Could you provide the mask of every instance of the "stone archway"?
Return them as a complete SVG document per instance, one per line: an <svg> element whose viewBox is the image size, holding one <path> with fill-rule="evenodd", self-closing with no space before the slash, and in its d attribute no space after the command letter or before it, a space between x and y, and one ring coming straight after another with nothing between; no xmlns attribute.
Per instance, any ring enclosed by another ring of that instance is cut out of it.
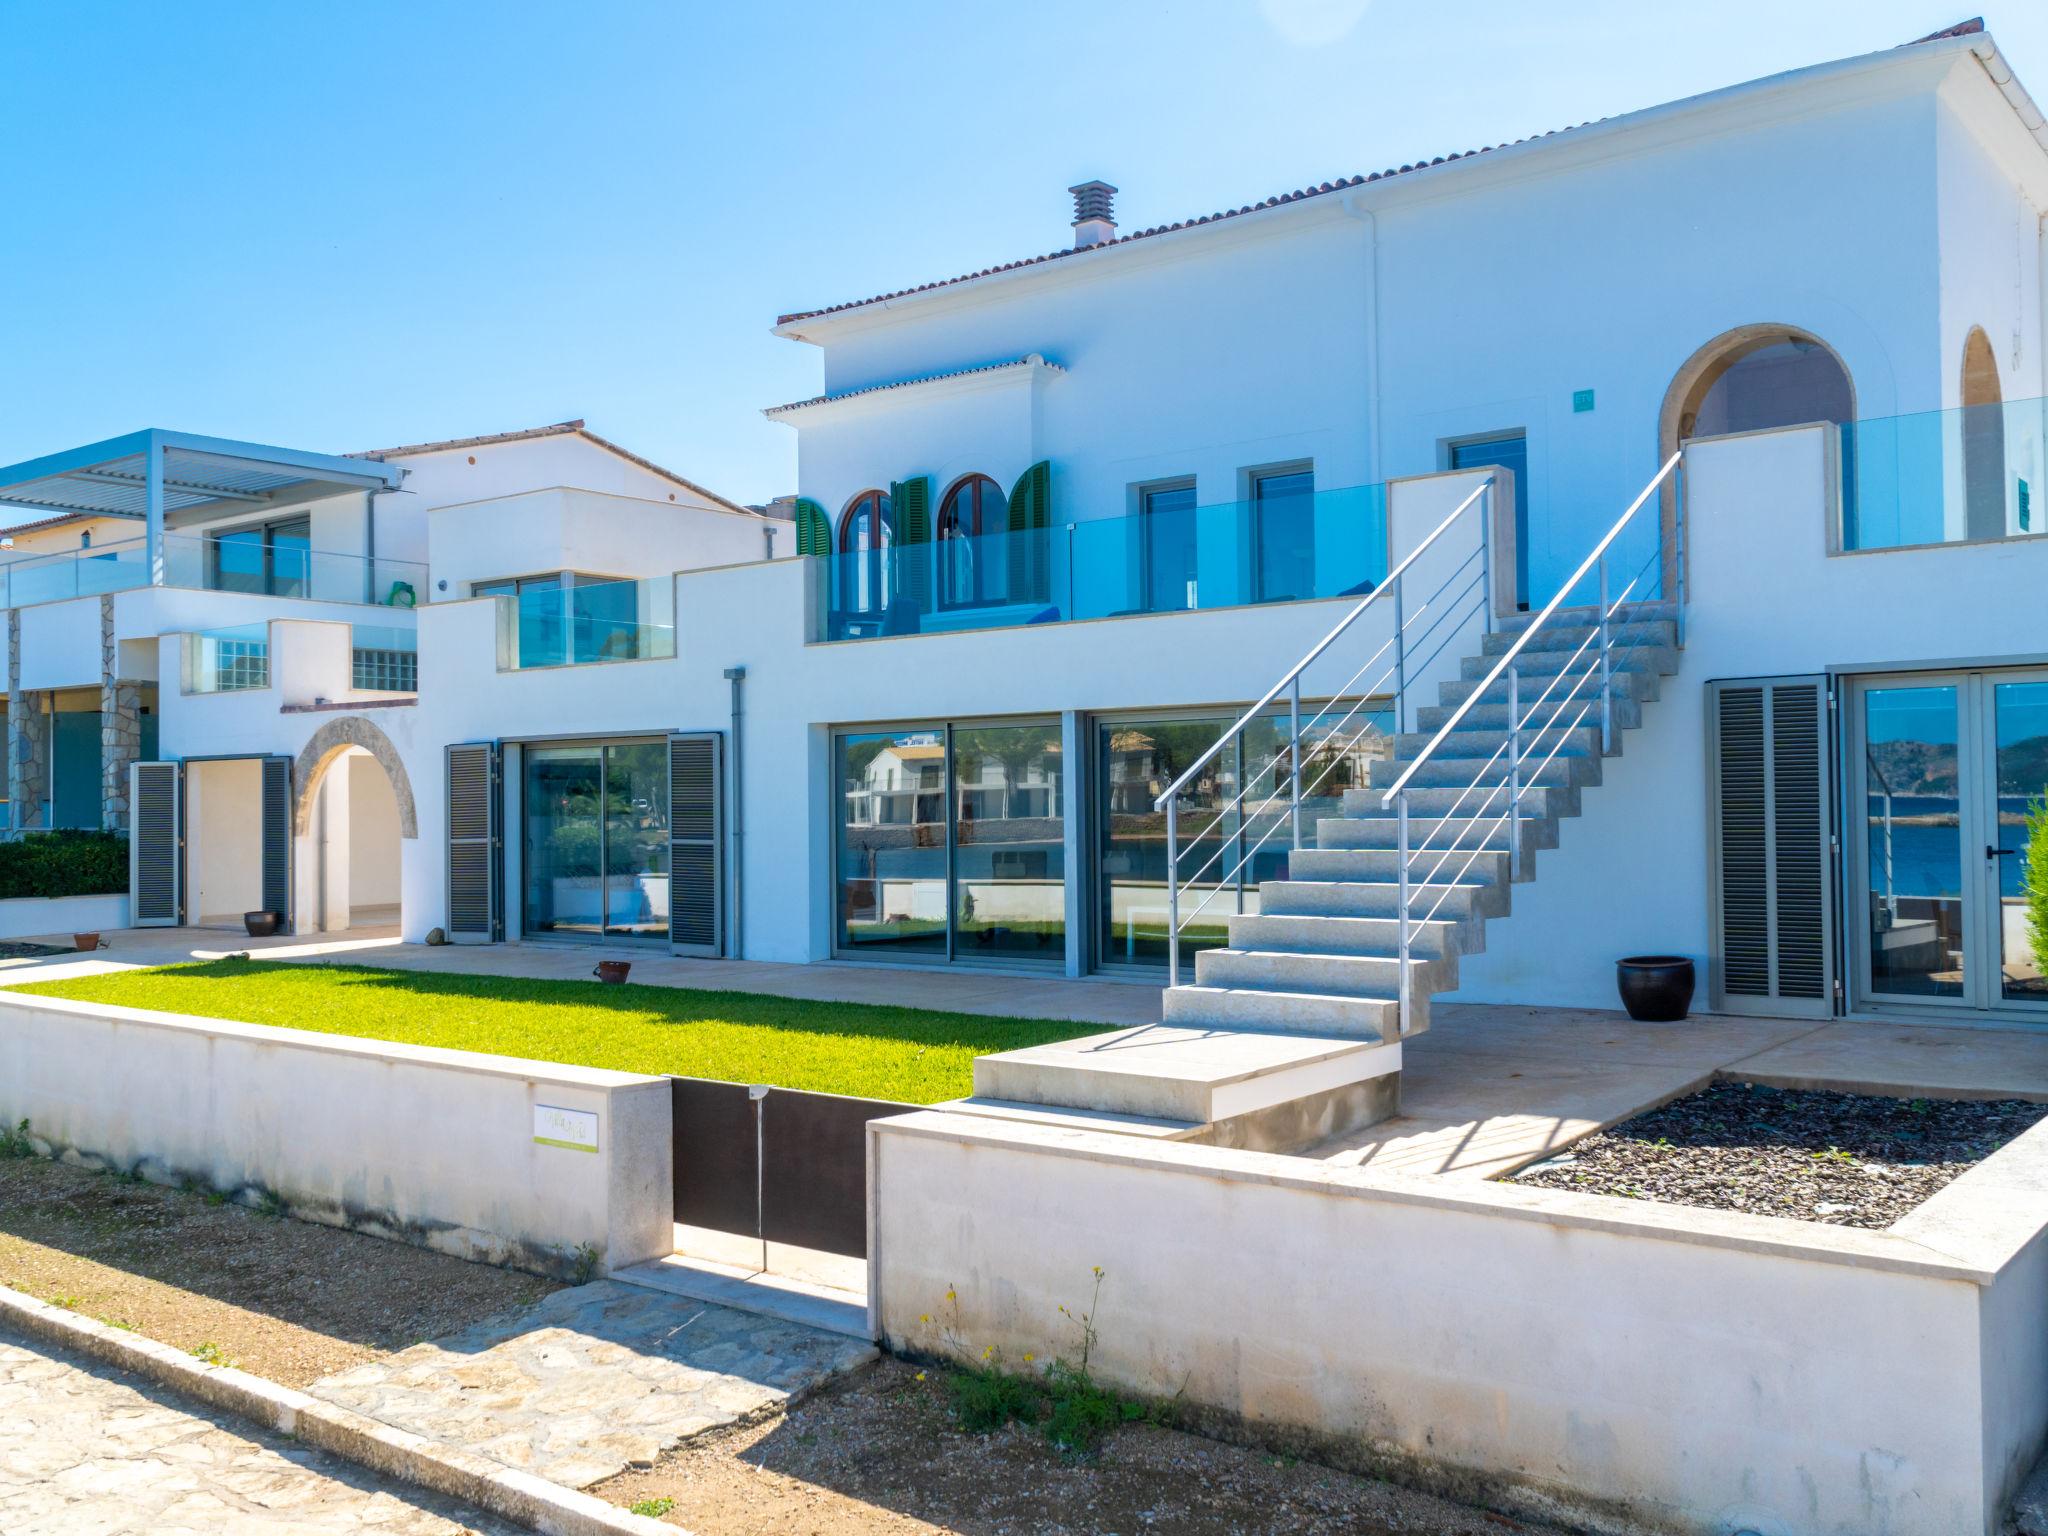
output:
<svg viewBox="0 0 2048 1536"><path fill-rule="evenodd" d="M327 769L351 748L361 748L375 759L388 777L397 805L400 836L405 839L417 838L415 801L406 769L394 745L378 725L362 715L341 715L322 724L299 753L293 769L294 803L293 825L295 836L309 833L317 792Z"/></svg>

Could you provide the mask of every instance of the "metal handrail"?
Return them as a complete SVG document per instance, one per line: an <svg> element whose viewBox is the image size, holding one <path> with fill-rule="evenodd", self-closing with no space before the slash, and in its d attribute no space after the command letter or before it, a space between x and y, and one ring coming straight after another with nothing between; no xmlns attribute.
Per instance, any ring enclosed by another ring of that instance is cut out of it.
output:
<svg viewBox="0 0 2048 1536"><path fill-rule="evenodd" d="M1552 598L1469 695L1383 795L1382 806L1391 803L1397 793L1406 788L1415 771L1432 756L1445 737L1456 729L1457 725L1558 610L1570 594L1596 565L1601 565L1607 549L1679 464L1682 454L1674 453ZM1600 606L1602 628L1607 623L1607 602L1603 591Z"/></svg>
<svg viewBox="0 0 2048 1536"><path fill-rule="evenodd" d="M1343 685L1346 690L1391 647L1392 663L1368 687L1375 690L1393 676L1397 731L1405 723L1408 662L1405 640L1409 619L1404 610L1404 579L1410 567L1475 504L1479 504L1480 609L1489 632L1493 613L1489 507L1494 480L1490 474L1427 534L1394 568L1227 730L1154 799L1154 808L1166 817L1169 986L1178 986L1181 919L1177 800L1188 785L1286 691L1289 695L1288 792L1292 847L1301 848L1302 753L1301 678L1307 669L1384 597L1393 604L1393 631L1389 641L1363 663ZM1413 616L1418 619L1468 570L1472 557L1467 555ZM1235 807L1243 821L1242 806L1252 786L1241 785L1202 834L1219 827ZM1219 881L1236 879L1277 827L1269 827ZM1197 873L1196 880L1224 856L1221 845ZM1260 802L1259 811L1272 806L1281 794L1277 787ZM1189 917L1199 916L1218 892L1212 890ZM1455 607L1471 588L1469 584L1449 600ZM1444 621L1441 611L1431 621L1425 637ZM1329 710L1327 705L1311 718L1311 726ZM1346 723L1357 713L1356 706L1342 717ZM1366 727L1351 739L1354 747Z"/></svg>
<svg viewBox="0 0 2048 1536"><path fill-rule="evenodd" d="M1511 879L1519 868L1521 845L1520 806L1526 792L1521 735L1524 723L1517 661L1588 574L1597 568L1599 592L1593 631L1562 663L1531 707L1541 706L1597 640L1601 751L1613 750L1613 619L1642 580L1648 561L1630 578L1619 599L1609 600L1607 551L1679 466L1683 452L1674 452L1546 604L1384 792L1380 805L1395 807L1398 940L1398 1032L1404 1036L1411 1030L1413 926L1411 876L1415 853L1410 850L1410 782L1505 672L1508 681L1507 720L1503 743L1478 768L1452 808L1461 806L1504 750L1507 754L1507 775L1482 798L1476 810L1485 810L1506 790L1506 810L1483 825L1481 842L1451 879L1455 880L1476 858L1493 820L1506 820ZM1595 675L1589 668L1551 707L1550 721L1536 726L1538 734L1557 728L1556 740L1534 770L1540 777L1595 706L1590 697L1568 724L1556 728L1564 710ZM1682 646L1685 593L1683 513L1678 523L1677 636ZM1463 832L1439 856L1424 881L1432 880L1458 848ZM1449 897L1446 888L1421 921L1428 921ZM1641 642L1634 640L1622 648L1624 655ZM1650 559L1661 560L1661 542Z"/></svg>
<svg viewBox="0 0 2048 1536"><path fill-rule="evenodd" d="M1162 810L1228 742L1232 740L1364 613L1384 595L1394 590L1409 565L1435 542L1461 514L1490 490L1490 479L1473 491L1412 551L1398 563L1386 578L1345 616L1212 746L1193 762L1154 802L1154 810Z"/></svg>

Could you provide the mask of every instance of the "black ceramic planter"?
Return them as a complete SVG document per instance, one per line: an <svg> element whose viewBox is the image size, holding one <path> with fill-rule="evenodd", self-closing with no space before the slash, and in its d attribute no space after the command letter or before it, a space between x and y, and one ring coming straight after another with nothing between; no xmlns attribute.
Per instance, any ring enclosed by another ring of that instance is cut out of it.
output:
<svg viewBox="0 0 2048 1536"><path fill-rule="evenodd" d="M272 911L249 911L244 914L245 929L250 937L266 937L273 936L278 932L281 920L279 913Z"/></svg>
<svg viewBox="0 0 2048 1536"><path fill-rule="evenodd" d="M1632 1018L1643 1022L1669 1022L1685 1019L1695 990L1696 979L1693 961L1686 957L1649 955L1624 958L1617 962L1618 987L1623 1004Z"/></svg>

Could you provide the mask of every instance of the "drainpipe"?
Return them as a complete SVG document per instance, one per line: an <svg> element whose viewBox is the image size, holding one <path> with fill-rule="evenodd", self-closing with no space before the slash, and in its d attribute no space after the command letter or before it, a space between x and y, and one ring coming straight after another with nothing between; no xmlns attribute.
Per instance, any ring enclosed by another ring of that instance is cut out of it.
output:
<svg viewBox="0 0 2048 1536"><path fill-rule="evenodd" d="M729 958L743 959L743 891L742 868L743 840L743 780L742 775L743 685L747 670L743 665L725 669L723 675L731 684L730 725L731 748L729 772L730 794L730 935Z"/></svg>

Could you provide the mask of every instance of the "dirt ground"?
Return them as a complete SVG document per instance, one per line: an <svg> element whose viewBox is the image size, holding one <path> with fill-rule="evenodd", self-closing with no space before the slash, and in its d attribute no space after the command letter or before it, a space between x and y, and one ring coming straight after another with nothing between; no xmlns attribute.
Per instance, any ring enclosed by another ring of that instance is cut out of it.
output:
<svg viewBox="0 0 2048 1536"><path fill-rule="evenodd" d="M942 1373L888 1359L807 1399L785 1416L697 1438L647 1470L625 1474L589 1490L617 1505L672 1498L664 1519L704 1536L921 1536L1056 1536L1109 1533L1138 1536L1494 1536L1547 1529L1464 1508L1417 1492L1143 1423L1118 1429L1091 1458L1065 1458L1038 1431L1014 1423L991 1435L966 1434L952 1424Z"/></svg>
<svg viewBox="0 0 2048 1536"><path fill-rule="evenodd" d="M547 1281L343 1230L270 1216L194 1193L137 1183L31 1157L0 1159L0 1284L197 1353L294 1387L537 1300L556 1287Z"/></svg>

